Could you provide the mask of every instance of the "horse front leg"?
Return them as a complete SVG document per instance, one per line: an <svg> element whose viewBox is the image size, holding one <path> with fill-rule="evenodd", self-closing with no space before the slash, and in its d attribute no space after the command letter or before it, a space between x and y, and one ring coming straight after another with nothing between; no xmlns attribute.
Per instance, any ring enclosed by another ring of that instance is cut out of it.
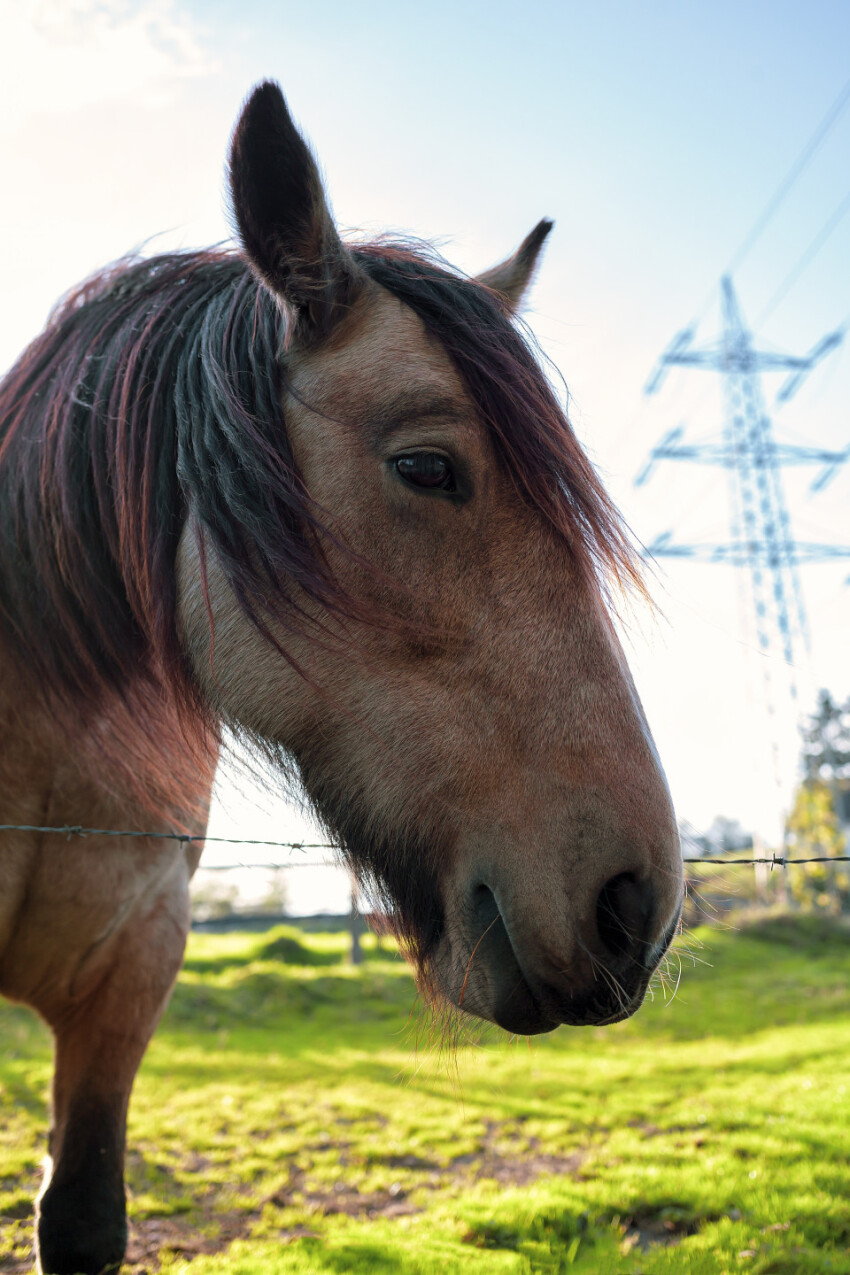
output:
<svg viewBox="0 0 850 1275"><path fill-rule="evenodd" d="M43 1275L95 1275L119 1269L128 1243L123 1165L127 1112L134 1078L181 966L189 923L188 884L194 865L182 850L156 892L146 892L104 944L96 945L76 973L64 1003L50 1014L56 1045L49 1169L37 1203L37 1250Z"/></svg>

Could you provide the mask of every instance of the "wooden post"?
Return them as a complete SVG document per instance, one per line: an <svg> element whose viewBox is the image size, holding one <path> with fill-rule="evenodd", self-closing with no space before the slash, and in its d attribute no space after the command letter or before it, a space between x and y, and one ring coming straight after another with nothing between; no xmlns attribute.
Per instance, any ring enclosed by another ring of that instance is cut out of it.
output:
<svg viewBox="0 0 850 1275"><path fill-rule="evenodd" d="M352 872L350 880L351 884L349 921L350 943L350 960L353 965L360 965L363 961L363 953L360 941L363 928L363 924L359 909L359 891L356 879Z"/></svg>
<svg viewBox="0 0 850 1275"><path fill-rule="evenodd" d="M763 906L767 905L768 879L769 869L767 863L757 861L754 865L755 887L755 901L757 906ZM753 858L757 860L765 858L765 848L763 840L759 833L753 833Z"/></svg>

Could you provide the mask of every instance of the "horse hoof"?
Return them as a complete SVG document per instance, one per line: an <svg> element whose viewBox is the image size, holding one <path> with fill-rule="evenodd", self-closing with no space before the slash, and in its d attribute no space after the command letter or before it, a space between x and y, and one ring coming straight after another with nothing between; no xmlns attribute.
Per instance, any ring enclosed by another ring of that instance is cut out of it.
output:
<svg viewBox="0 0 850 1275"><path fill-rule="evenodd" d="M89 1183L73 1183L61 1188L49 1188L39 1201L37 1219L37 1242L38 1268L42 1275L112 1275L119 1270L124 1258L127 1244L127 1227L124 1200L116 1201L113 1196L97 1198Z"/></svg>

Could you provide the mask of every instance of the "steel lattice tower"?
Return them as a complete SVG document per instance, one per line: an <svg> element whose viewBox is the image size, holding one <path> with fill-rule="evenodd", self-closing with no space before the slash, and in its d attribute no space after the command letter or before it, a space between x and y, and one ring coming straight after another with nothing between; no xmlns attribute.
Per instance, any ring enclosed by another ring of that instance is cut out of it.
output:
<svg viewBox="0 0 850 1275"><path fill-rule="evenodd" d="M790 374L777 395L777 402L788 401L818 362L842 342L843 329L826 336L804 357L759 350L745 323L731 277L724 277L721 284L723 329L719 343L702 349L693 348L694 329L679 333L662 356L645 389L649 395L657 391L666 372L674 366L718 372L723 377L725 421L721 442L685 443L683 426L670 431L654 449L634 483L641 486L661 459L722 466L729 472L731 519L728 543L687 545L674 542L671 531L659 535L647 550L653 558L674 557L748 567L758 645L763 654L778 650L791 670L798 664L799 647L809 648L809 632L798 567L816 561L850 558L850 546L804 543L794 540L781 474L784 466L814 464L822 466L811 487L820 491L850 458L850 445L841 452L779 443L775 439L762 388L763 372L786 371ZM796 684L792 675L791 691L796 697Z"/></svg>

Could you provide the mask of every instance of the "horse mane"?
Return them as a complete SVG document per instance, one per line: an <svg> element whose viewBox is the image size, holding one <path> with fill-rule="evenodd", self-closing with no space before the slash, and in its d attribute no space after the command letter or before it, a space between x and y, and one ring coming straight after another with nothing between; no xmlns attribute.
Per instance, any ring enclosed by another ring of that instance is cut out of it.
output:
<svg viewBox="0 0 850 1275"><path fill-rule="evenodd" d="M214 249L121 260L70 292L0 385L0 636L20 671L70 738L87 734L119 761L117 782L150 808L175 811L188 768L174 765L188 742L191 766L214 753L218 728L201 701L179 639L175 555L187 517L204 529L243 611L263 629L271 617L285 628L303 622L299 590L332 612L354 613L326 561L321 513L310 500L289 447L282 408L285 379L285 315L237 252ZM579 571L599 582L639 583L639 573L625 531L538 363L495 293L457 274L421 246L377 242L352 249L360 268L413 309L448 351L489 429L500 461L526 499L566 538Z"/></svg>

